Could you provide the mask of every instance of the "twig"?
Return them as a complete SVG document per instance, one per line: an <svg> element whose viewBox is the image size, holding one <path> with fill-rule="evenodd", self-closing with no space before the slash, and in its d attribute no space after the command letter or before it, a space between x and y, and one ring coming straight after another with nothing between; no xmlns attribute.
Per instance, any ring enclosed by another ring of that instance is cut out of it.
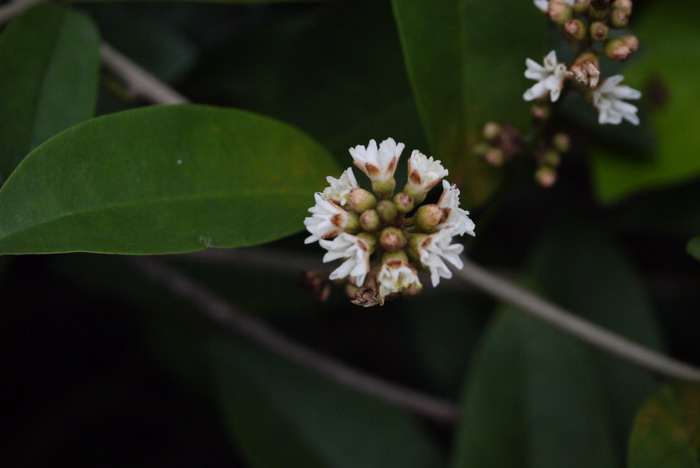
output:
<svg viewBox="0 0 700 468"><path fill-rule="evenodd" d="M27 9L35 5L44 1L45 0L15 0L4 5L0 7L0 25L4 24Z"/></svg>
<svg viewBox="0 0 700 468"><path fill-rule="evenodd" d="M153 259L141 257L131 259L132 263L147 274L151 279L164 285L173 293L194 303L210 320L226 330L246 338L283 357L315 371L336 382L431 419L445 423L455 423L458 418L458 411L452 403L431 397L358 371L328 356L308 348L286 337L270 328L261 321L238 310L227 304L209 290L184 275Z"/></svg>
<svg viewBox="0 0 700 468"><path fill-rule="evenodd" d="M134 97L139 97L158 104L177 104L189 102L189 100L170 87L163 83L151 74L112 47L108 44L103 42L100 49L102 62L104 66L110 70L125 83L130 94Z"/></svg>
<svg viewBox="0 0 700 468"><path fill-rule="evenodd" d="M487 271L463 256L464 269L454 272L463 280L520 309L537 319L549 324L585 342L644 368L668 377L693 381L700 381L700 370L692 366L675 360L640 345L580 318L562 309Z"/></svg>

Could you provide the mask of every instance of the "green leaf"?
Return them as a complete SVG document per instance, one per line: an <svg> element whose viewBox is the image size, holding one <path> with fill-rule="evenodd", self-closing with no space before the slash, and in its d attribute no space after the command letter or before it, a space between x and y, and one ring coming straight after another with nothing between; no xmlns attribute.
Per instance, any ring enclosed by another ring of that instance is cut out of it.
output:
<svg viewBox="0 0 700 468"><path fill-rule="evenodd" d="M302 132L278 121L242 111L194 105L149 107L96 118L57 135L31 153L0 190L0 253L53 253L81 251L107 253L146 254L196 251L208 247L236 247L264 243L301 230L305 211L313 202L313 193L324 187L324 176L340 173L326 151Z"/></svg>
<svg viewBox="0 0 700 468"><path fill-rule="evenodd" d="M697 259L700 260L700 236L696 236L688 242L687 249L690 254Z"/></svg>
<svg viewBox="0 0 700 468"><path fill-rule="evenodd" d="M680 384L673 386L666 386L649 398L638 414L630 437L628 457L628 468L700 468L700 462L700 406L700 384Z"/></svg>
<svg viewBox="0 0 700 468"><path fill-rule="evenodd" d="M0 127L0 174L6 178L30 151L52 135L91 117L95 106L99 60L99 37L92 21L83 14L52 3L38 6L15 18L0 37L0 119L3 123Z"/></svg>
<svg viewBox="0 0 700 468"><path fill-rule="evenodd" d="M605 203L614 202L640 191L679 183L700 175L700 135L696 130L700 125L700 114L697 110L700 105L696 76L700 75L700 38L697 34L697 19L700 15L700 3L674 0L653 3L643 10L643 14L635 24L634 32L641 38L644 55L624 70L626 84L644 91L647 100L652 93L666 96L655 98L662 101L652 114L653 126L657 136L658 152L655 158L650 161L637 161L633 158L621 156L609 150L600 148L594 152L592 162L598 198Z"/></svg>
<svg viewBox="0 0 700 468"><path fill-rule="evenodd" d="M391 466L406 468L426 468L442 466L441 454L410 416L377 400L332 382L326 378L247 344L236 341L214 341L212 348L212 359L219 398L223 405L225 417L238 446L252 466L256 468L281 468L294 467L317 468L384 468Z"/></svg>
<svg viewBox="0 0 700 468"><path fill-rule="evenodd" d="M520 125L527 121L529 105L523 100L522 95L529 85L523 77L526 57L538 58L548 53L545 47L548 31L544 15L529 1L511 0L504 2L487 2L476 0L448 0L437 2L429 0L392 0L403 47L405 60L426 133L435 157L442 160L454 175L465 180L465 190L477 201L483 200L494 187L494 176L484 163L480 162L470 154L469 147L475 141L482 126L489 120Z"/></svg>
<svg viewBox="0 0 700 468"><path fill-rule="evenodd" d="M507 306L493 323L477 353L472 374L468 378L462 409L466 417L458 435L454 467L478 466L483 467L617 466L623 454L615 452L616 442L624 440L638 406L653 387L653 381L648 374L607 354L589 349L571 337L524 316L521 312ZM546 237L535 253L523 282L536 292L586 318L652 348L659 348L659 340L649 306L631 269L617 250L599 233L582 223L561 221L563 226Z"/></svg>

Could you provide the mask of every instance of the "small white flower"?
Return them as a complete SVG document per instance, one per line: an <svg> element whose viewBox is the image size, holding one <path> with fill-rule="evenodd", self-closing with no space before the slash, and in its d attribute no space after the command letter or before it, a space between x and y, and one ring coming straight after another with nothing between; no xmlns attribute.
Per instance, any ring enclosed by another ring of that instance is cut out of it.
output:
<svg viewBox="0 0 700 468"><path fill-rule="evenodd" d="M412 286L421 287L421 284L418 278L416 270L405 261L397 259L390 259L381 266L378 274L379 290L379 294L382 298L390 294L397 293Z"/></svg>
<svg viewBox="0 0 700 468"><path fill-rule="evenodd" d="M452 277L452 273L446 265L444 259L453 264L457 268L461 269L464 265L458 255L463 251L463 246L459 244L451 244L452 236L452 229L446 228L428 236L418 247L418 252L420 260L423 266L429 268L431 275L431 281L433 286L438 286L441 277L448 279Z"/></svg>
<svg viewBox="0 0 700 468"><path fill-rule="evenodd" d="M316 204L308 210L313 215L305 218L304 223L311 236L305 239L305 245L322 239L334 237L343 232L349 221L349 214L333 202L324 199L320 192L314 195Z"/></svg>
<svg viewBox="0 0 700 468"><path fill-rule="evenodd" d="M604 124L608 123L613 124L620 124L624 119L635 125L639 125L640 121L637 115L638 108L622 99L639 99L641 96L641 92L625 85L619 85L624 79L623 75L614 75L604 81L602 85L594 92L593 99L594 104L599 112L599 123Z"/></svg>
<svg viewBox="0 0 700 468"><path fill-rule="evenodd" d="M393 177L399 158L405 146L403 143L396 143L391 137L381 142L378 149L375 140L370 140L369 144L365 147L361 145L349 149L355 165L362 171L374 182L382 182Z"/></svg>
<svg viewBox="0 0 700 468"><path fill-rule="evenodd" d="M337 279L341 279L349 276L354 279L357 286L362 286L369 271L369 265L370 251L369 247L363 240L356 236L346 233L342 233L332 241L326 240L320 240L320 245L328 251L323 258L323 262L326 263L340 258L347 259L341 265L330 274L329 279L333 280Z"/></svg>
<svg viewBox="0 0 700 468"><path fill-rule="evenodd" d="M475 236L475 223L469 217L469 212L460 208L460 203L459 198L460 192L456 185L451 185L443 179L442 184L444 190L438 202L438 207L448 210L448 214L446 219L438 228L448 228L452 229L453 235L457 235L461 236L467 233L472 236Z"/></svg>
<svg viewBox="0 0 700 468"><path fill-rule="evenodd" d="M534 0L534 5L544 13L548 12L549 0Z"/></svg>
<svg viewBox="0 0 700 468"><path fill-rule="evenodd" d="M442 165L440 160L434 160L432 156L428 157L417 150L414 150L411 155L408 161L408 184L417 191L426 192L436 185L442 178L448 175L448 171Z"/></svg>
<svg viewBox="0 0 700 468"><path fill-rule="evenodd" d="M527 79L537 80L537 83L530 88L524 93L523 98L528 101L543 97L548 91L550 95L551 102L557 101L560 95L567 69L565 65L557 62L556 52L552 50L544 58L542 66L530 58L526 59L526 64L527 68L524 75Z"/></svg>
<svg viewBox="0 0 700 468"><path fill-rule="evenodd" d="M534 0L534 5L544 13L547 13L549 8L549 0ZM563 0L565 4L569 6L573 6L575 2L575 0Z"/></svg>
<svg viewBox="0 0 700 468"><path fill-rule="evenodd" d="M327 200L343 206L347 203L347 199L350 192L354 189L359 187L351 167L347 168L341 175L339 179L329 176L326 179L330 186L323 191L323 198Z"/></svg>

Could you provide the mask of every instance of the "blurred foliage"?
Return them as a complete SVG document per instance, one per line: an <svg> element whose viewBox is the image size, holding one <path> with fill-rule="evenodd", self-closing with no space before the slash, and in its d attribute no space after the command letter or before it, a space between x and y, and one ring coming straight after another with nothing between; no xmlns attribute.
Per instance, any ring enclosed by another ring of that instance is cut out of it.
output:
<svg viewBox="0 0 700 468"><path fill-rule="evenodd" d="M637 416L629 443L629 468L649 468L662 466L669 468L696 468L700 466L700 386L696 384L679 384L677 385L665 386L647 400Z"/></svg>
<svg viewBox="0 0 700 468"><path fill-rule="evenodd" d="M657 152L651 160L639 161L600 147L593 152L592 167L596 182L596 189L599 199L606 203L614 202L642 190L678 183L700 175L700 140L695 129L700 126L700 113L696 111L700 105L696 78L700 73L700 38L697 34L697 20L700 16L700 3L677 0L664 2L654 2L645 9L644 14L633 25L642 42L639 57L624 70L626 84L644 91L645 104L648 109L658 146ZM634 154L629 148L624 151Z"/></svg>
<svg viewBox="0 0 700 468"><path fill-rule="evenodd" d="M54 4L46 4L37 7L17 18L3 33L0 40L0 116L0 180L6 179L27 153L54 134L91 117L94 111L97 85L99 35L94 25L87 15Z"/></svg>

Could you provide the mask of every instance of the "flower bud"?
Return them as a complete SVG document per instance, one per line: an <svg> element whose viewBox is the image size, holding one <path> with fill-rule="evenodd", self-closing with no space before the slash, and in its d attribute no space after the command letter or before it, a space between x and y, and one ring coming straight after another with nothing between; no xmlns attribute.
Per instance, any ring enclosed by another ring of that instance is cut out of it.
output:
<svg viewBox="0 0 700 468"><path fill-rule="evenodd" d="M565 153L569 151L571 146L570 138L567 134L563 133L558 133L553 136L552 142L552 147L557 151L561 153Z"/></svg>
<svg viewBox="0 0 700 468"><path fill-rule="evenodd" d="M609 40L604 47L605 55L610 59L614 61L623 61L628 59L635 50L636 52L638 45L637 37L630 35L625 36Z"/></svg>
<svg viewBox="0 0 700 468"><path fill-rule="evenodd" d="M588 16L591 22L596 21L602 21L606 19L608 15L609 11L608 9L597 9L592 7L592 5L591 4L591 8L588 9Z"/></svg>
<svg viewBox="0 0 700 468"><path fill-rule="evenodd" d="M621 10L627 14L628 16L631 15L633 8L633 4L632 0L615 0L613 3L613 8Z"/></svg>
<svg viewBox="0 0 700 468"><path fill-rule="evenodd" d="M587 12L590 6L590 0L575 0L573 7L574 12L578 14L582 14Z"/></svg>
<svg viewBox="0 0 700 468"><path fill-rule="evenodd" d="M435 204L430 204L419 207L414 218L417 227L424 232L431 232L440 224L445 220L446 215L442 208Z"/></svg>
<svg viewBox="0 0 700 468"><path fill-rule="evenodd" d="M377 241L376 237L369 233L364 232L357 234L358 239L359 238L366 243L369 249L370 254L374 253L376 247Z"/></svg>
<svg viewBox="0 0 700 468"><path fill-rule="evenodd" d="M372 181L372 188L374 192L379 198L384 199L389 199L392 197L396 184L394 177L391 177L387 179L382 181Z"/></svg>
<svg viewBox="0 0 700 468"><path fill-rule="evenodd" d="M556 167L560 165L560 161L561 159L560 155L557 151L553 150L549 150L544 153L542 157L542 161L548 166L552 167Z"/></svg>
<svg viewBox="0 0 700 468"><path fill-rule="evenodd" d="M408 252L412 259L416 260L420 260L420 247L423 243L429 236L427 234L417 233L413 233L409 235L408 244L409 242L409 252Z"/></svg>
<svg viewBox="0 0 700 468"><path fill-rule="evenodd" d="M393 201L397 211L402 214L410 212L414 207L414 201L411 196L404 192L400 192L394 196Z"/></svg>
<svg viewBox="0 0 700 468"><path fill-rule="evenodd" d="M585 38L586 34L586 28L582 21L576 19L572 19L564 23L563 30L564 35L567 39L574 40L581 40Z"/></svg>
<svg viewBox="0 0 700 468"><path fill-rule="evenodd" d="M397 217L398 213L396 206L391 201L387 200L381 200L377 205L376 210L380 217L382 221L388 223L392 221Z"/></svg>
<svg viewBox="0 0 700 468"><path fill-rule="evenodd" d="M570 69L566 72L566 76L585 86L593 88L598 85L600 74L599 62L597 56L589 51L580 55Z"/></svg>
<svg viewBox="0 0 700 468"><path fill-rule="evenodd" d="M383 254L382 259L382 263L385 263L390 260L401 260L407 262L408 262L408 257L405 251L403 250L397 250L399 251L390 252L388 251Z"/></svg>
<svg viewBox="0 0 700 468"><path fill-rule="evenodd" d="M484 139L488 140L492 140L496 138L500 134L501 128L497 123L493 122L489 122L485 124L482 132Z"/></svg>
<svg viewBox="0 0 700 468"><path fill-rule="evenodd" d="M380 217L377 211L373 209L363 212L359 219L361 227L366 231L373 231L377 230L380 226L381 222Z"/></svg>
<svg viewBox="0 0 700 468"><path fill-rule="evenodd" d="M608 35L609 29L607 25L600 21L596 21L590 24L590 35L593 40L599 42L606 40Z"/></svg>
<svg viewBox="0 0 700 468"><path fill-rule="evenodd" d="M573 11L571 7L566 4L564 0L550 0L549 5L548 14L550 18L555 24L562 25L573 17Z"/></svg>
<svg viewBox="0 0 700 468"><path fill-rule="evenodd" d="M344 231L353 234L359 232L361 228L358 214L352 212L348 212L348 221Z"/></svg>
<svg viewBox="0 0 700 468"><path fill-rule="evenodd" d="M497 148L491 148L484 156L487 163L494 166L501 166L505 159L504 153L501 149Z"/></svg>
<svg viewBox="0 0 700 468"><path fill-rule="evenodd" d="M381 233L379 238L379 242L383 249L389 252L393 252L397 251L401 249L405 246L407 241L405 236L401 230L397 228L391 227L386 227Z"/></svg>
<svg viewBox="0 0 700 468"><path fill-rule="evenodd" d="M617 28L623 28L627 26L629 22L629 18L628 14L624 11L616 8L612 10L610 16L609 21L612 27Z"/></svg>
<svg viewBox="0 0 700 468"><path fill-rule="evenodd" d="M548 105L534 104L531 108L532 115L534 119L538 120L538 121L546 119L551 115L551 111Z"/></svg>
<svg viewBox="0 0 700 468"><path fill-rule="evenodd" d="M556 170L550 167L544 166L538 169L535 174L535 178L538 183L544 188L549 188L554 185L557 179L557 175Z"/></svg>
<svg viewBox="0 0 700 468"><path fill-rule="evenodd" d="M357 213L361 213L367 210L372 209L376 206L377 202L376 197L368 191L360 188L355 188L348 194L348 204L351 209Z"/></svg>

